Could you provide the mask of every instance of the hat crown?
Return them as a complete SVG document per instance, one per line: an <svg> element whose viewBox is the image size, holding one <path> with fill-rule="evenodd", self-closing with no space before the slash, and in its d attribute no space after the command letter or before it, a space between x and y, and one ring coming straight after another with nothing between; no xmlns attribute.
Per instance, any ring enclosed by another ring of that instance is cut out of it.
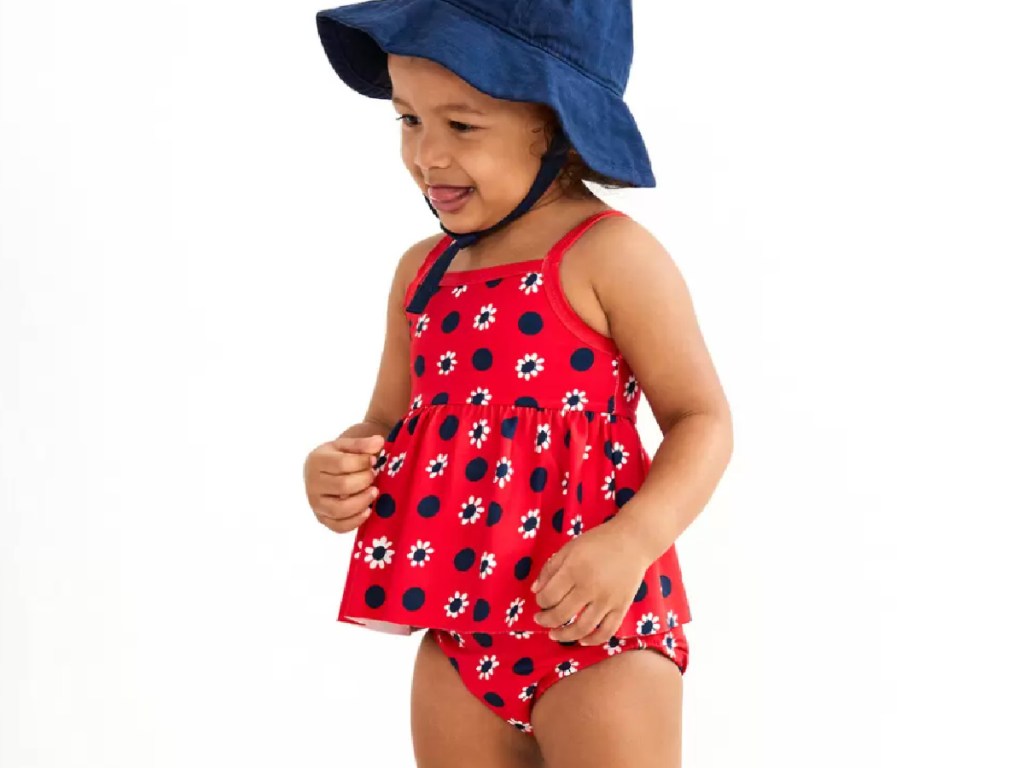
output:
<svg viewBox="0 0 1024 768"><path fill-rule="evenodd" d="M540 48L573 66L592 79L621 96L625 91L633 56L632 13L630 0L442 0Z"/></svg>

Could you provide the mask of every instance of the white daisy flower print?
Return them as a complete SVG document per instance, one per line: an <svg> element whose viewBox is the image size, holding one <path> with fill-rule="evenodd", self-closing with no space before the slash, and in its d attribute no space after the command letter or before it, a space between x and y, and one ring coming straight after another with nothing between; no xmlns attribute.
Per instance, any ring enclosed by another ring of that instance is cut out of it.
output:
<svg viewBox="0 0 1024 768"><path fill-rule="evenodd" d="M639 389L637 381L634 375L630 375L624 387L624 395L627 402L632 400L637 396Z"/></svg>
<svg viewBox="0 0 1024 768"><path fill-rule="evenodd" d="M588 402L585 392L577 389L567 392L563 399L562 416L571 411L583 411L585 406Z"/></svg>
<svg viewBox="0 0 1024 768"><path fill-rule="evenodd" d="M468 433L470 437L470 443L477 448L481 448L491 430L487 419L481 419L473 423L472 429Z"/></svg>
<svg viewBox="0 0 1024 768"><path fill-rule="evenodd" d="M528 639L533 635L533 631L529 630L519 631L513 630L509 630L509 634L519 639Z"/></svg>
<svg viewBox="0 0 1024 768"><path fill-rule="evenodd" d="M619 442L613 443L608 451L609 458L616 469L620 469L627 464L628 457L631 456L629 452L625 450L625 446Z"/></svg>
<svg viewBox="0 0 1024 768"><path fill-rule="evenodd" d="M660 626L658 617L653 613L645 613L637 622L637 632L640 636L653 634L659 631Z"/></svg>
<svg viewBox="0 0 1024 768"><path fill-rule="evenodd" d="M363 548L363 544L361 540L360 540L355 543L353 550L353 559L357 560L364 556Z"/></svg>
<svg viewBox="0 0 1024 768"><path fill-rule="evenodd" d="M538 429L535 444L535 452L540 453L551 446L551 431L550 424L546 423L538 425Z"/></svg>
<svg viewBox="0 0 1024 768"><path fill-rule="evenodd" d="M465 640L459 632L453 631L449 631L450 637L457 643L460 648L465 647Z"/></svg>
<svg viewBox="0 0 1024 768"><path fill-rule="evenodd" d="M503 456L496 466L495 474L493 481L497 483L502 489L509 482L513 473L513 468L510 460L507 456Z"/></svg>
<svg viewBox="0 0 1024 768"><path fill-rule="evenodd" d="M573 659L568 659L556 665L555 670L557 673L559 678L564 678L575 673L578 669L578 662Z"/></svg>
<svg viewBox="0 0 1024 768"><path fill-rule="evenodd" d="M468 500L461 505L460 519L463 525L474 523L479 519L482 514L482 498L470 496Z"/></svg>
<svg viewBox="0 0 1024 768"><path fill-rule="evenodd" d="M467 289L467 285L462 284L454 287L452 291L452 296L458 297L464 294Z"/></svg>
<svg viewBox="0 0 1024 768"><path fill-rule="evenodd" d="M492 574L497 565L496 556L492 553L484 552L481 557L479 569L479 574L481 579L484 579Z"/></svg>
<svg viewBox="0 0 1024 768"><path fill-rule="evenodd" d="M369 564L371 569L383 569L386 565L390 564L395 551L390 548L393 544L385 537L380 537L372 540L372 546L365 547L365 562Z"/></svg>
<svg viewBox="0 0 1024 768"><path fill-rule="evenodd" d="M419 540L411 547L408 557L412 566L422 568L429 560L434 551L430 543Z"/></svg>
<svg viewBox="0 0 1024 768"><path fill-rule="evenodd" d="M448 375L453 371L456 364L456 356L453 351L449 351L442 355L438 362L439 372L442 375Z"/></svg>
<svg viewBox="0 0 1024 768"><path fill-rule="evenodd" d="M479 330L483 330L489 328L494 321L496 313L496 310L492 303L481 307L473 322L474 327Z"/></svg>
<svg viewBox="0 0 1024 768"><path fill-rule="evenodd" d="M536 692L537 686L536 682L524 687L518 696L521 701L528 701L532 699Z"/></svg>
<svg viewBox="0 0 1024 768"><path fill-rule="evenodd" d="M583 526L583 520L582 516L578 514L573 518L567 531L568 535L574 538L578 537L582 532Z"/></svg>
<svg viewBox="0 0 1024 768"><path fill-rule="evenodd" d="M421 337L428 325L429 321L429 315L426 313L422 313L417 320L415 334L416 337Z"/></svg>
<svg viewBox="0 0 1024 768"><path fill-rule="evenodd" d="M422 407L422 395L418 394L414 398L410 406L409 411L410 413L418 408Z"/></svg>
<svg viewBox="0 0 1024 768"><path fill-rule="evenodd" d="M677 615L672 609L667 612L666 620L667 628L670 629L674 629L678 624L678 619Z"/></svg>
<svg viewBox="0 0 1024 768"><path fill-rule="evenodd" d="M487 404L491 400L492 396L488 389L479 387L473 391L467 399L467 403L477 405Z"/></svg>
<svg viewBox="0 0 1024 768"><path fill-rule="evenodd" d="M518 360L516 364L517 377L528 381L533 377L537 377L540 372L544 370L544 358L539 357L538 353L528 353Z"/></svg>
<svg viewBox="0 0 1024 768"><path fill-rule="evenodd" d="M464 613L468 605L468 597L467 593L461 593L456 591L454 595L449 598L445 606L446 615L450 618L454 618Z"/></svg>
<svg viewBox="0 0 1024 768"><path fill-rule="evenodd" d="M388 459L387 450L382 448L378 453L374 462L371 468L374 476L378 475L381 470L387 465Z"/></svg>
<svg viewBox="0 0 1024 768"><path fill-rule="evenodd" d="M568 495L569 479L569 475L570 475L569 471L566 471L561 484L562 486L562 495Z"/></svg>
<svg viewBox="0 0 1024 768"><path fill-rule="evenodd" d="M583 456L583 460L587 460L589 457L589 453L591 449L592 446L590 444L586 444L584 448Z"/></svg>
<svg viewBox="0 0 1024 768"><path fill-rule="evenodd" d="M448 462L448 455L442 453L428 463L426 470L432 479L443 474Z"/></svg>
<svg viewBox="0 0 1024 768"><path fill-rule="evenodd" d="M499 666L499 663L496 655L486 655L481 658L476 670L479 672L479 679L490 679L493 674L495 669Z"/></svg>
<svg viewBox="0 0 1024 768"><path fill-rule="evenodd" d="M665 633L662 643L665 650L671 658L675 659L676 640L671 634Z"/></svg>
<svg viewBox="0 0 1024 768"><path fill-rule="evenodd" d="M506 611L505 623L510 627L517 621L522 614L525 601L521 598L516 598Z"/></svg>
<svg viewBox="0 0 1024 768"><path fill-rule="evenodd" d="M616 636L612 636L603 646L609 656L622 652L623 648L621 640Z"/></svg>
<svg viewBox="0 0 1024 768"><path fill-rule="evenodd" d="M520 731L524 733L532 733L532 728L531 724L520 721L514 718L509 718L507 721L508 723L516 728Z"/></svg>
<svg viewBox="0 0 1024 768"><path fill-rule="evenodd" d="M524 539L536 537L537 532L540 522L540 508L529 510L526 514L521 517L522 524L518 529Z"/></svg>
<svg viewBox="0 0 1024 768"><path fill-rule="evenodd" d="M610 499L614 498L616 492L615 479L615 471L613 470L610 474L604 478L604 482L602 485L602 489L605 499Z"/></svg>
<svg viewBox="0 0 1024 768"><path fill-rule="evenodd" d="M387 471L389 476L394 477L399 472L403 465L406 453L402 452L391 458Z"/></svg>
<svg viewBox="0 0 1024 768"><path fill-rule="evenodd" d="M526 295L538 293L539 288L543 283L543 275L538 272L528 272L521 280L519 287Z"/></svg>

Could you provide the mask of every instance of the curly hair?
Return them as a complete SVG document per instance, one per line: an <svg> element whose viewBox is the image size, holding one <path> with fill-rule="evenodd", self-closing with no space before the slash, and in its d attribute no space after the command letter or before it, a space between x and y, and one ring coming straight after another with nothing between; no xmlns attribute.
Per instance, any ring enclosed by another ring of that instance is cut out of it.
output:
<svg viewBox="0 0 1024 768"><path fill-rule="evenodd" d="M583 188L583 182L590 182L607 189L622 189L636 187L634 183L620 180L593 170L573 147L570 147L566 163L557 179L566 194L570 195L579 191ZM549 144L559 123L557 114L547 105L541 104L540 106L546 118L544 125L545 147Z"/></svg>

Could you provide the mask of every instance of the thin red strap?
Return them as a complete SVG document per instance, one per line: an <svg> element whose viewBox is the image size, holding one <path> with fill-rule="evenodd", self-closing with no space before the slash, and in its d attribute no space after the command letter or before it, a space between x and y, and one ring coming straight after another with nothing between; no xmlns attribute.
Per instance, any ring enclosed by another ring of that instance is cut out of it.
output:
<svg viewBox="0 0 1024 768"><path fill-rule="evenodd" d="M567 250L590 228L602 219L618 216L626 216L624 212L614 209L609 209L590 216L564 235L552 248L544 259L543 269L552 269L557 266Z"/></svg>

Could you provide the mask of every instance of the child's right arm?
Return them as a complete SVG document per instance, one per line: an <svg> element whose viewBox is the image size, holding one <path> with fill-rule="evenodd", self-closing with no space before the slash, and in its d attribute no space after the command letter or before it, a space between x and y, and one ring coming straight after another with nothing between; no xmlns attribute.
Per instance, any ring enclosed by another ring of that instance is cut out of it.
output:
<svg viewBox="0 0 1024 768"><path fill-rule="evenodd" d="M405 252L398 262L389 292L385 338L375 384L364 420L345 429L338 438L318 446L307 457L303 468L307 499L318 520L331 530L342 533L355 529L368 517L374 496L372 465L393 425L407 412L411 390L409 370L409 326L405 308L407 291L426 257L442 235L434 235L415 244Z"/></svg>

